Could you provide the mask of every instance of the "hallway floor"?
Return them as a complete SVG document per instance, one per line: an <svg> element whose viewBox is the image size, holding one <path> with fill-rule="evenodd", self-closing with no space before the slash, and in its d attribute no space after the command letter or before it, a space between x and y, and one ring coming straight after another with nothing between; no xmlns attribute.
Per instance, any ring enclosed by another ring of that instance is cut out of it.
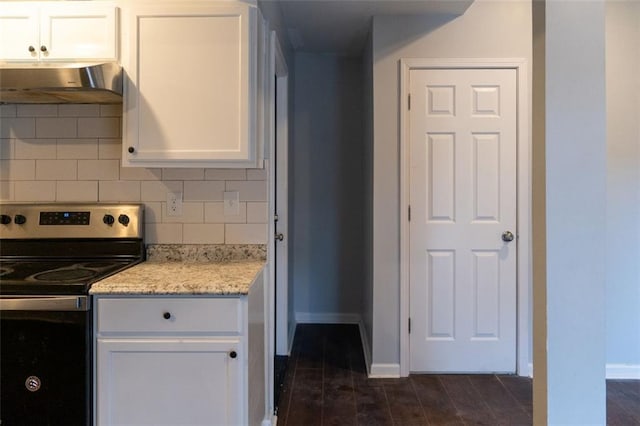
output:
<svg viewBox="0 0 640 426"><path fill-rule="evenodd" d="M392 379L367 379L358 327L354 325L334 325L300 324L297 329L291 355L280 396L277 426L359 425L364 426L387 425L408 426L423 425L532 425L532 387L530 379L507 375L413 375L408 378ZM608 380L607 385L607 410L608 424L624 426L640 425L640 381Z"/></svg>

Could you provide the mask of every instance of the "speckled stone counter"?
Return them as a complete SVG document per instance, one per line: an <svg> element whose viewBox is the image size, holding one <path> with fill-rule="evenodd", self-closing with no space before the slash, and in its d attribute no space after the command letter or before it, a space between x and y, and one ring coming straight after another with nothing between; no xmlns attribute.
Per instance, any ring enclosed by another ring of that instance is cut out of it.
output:
<svg viewBox="0 0 640 426"><path fill-rule="evenodd" d="M96 295L213 295L246 295L256 276L264 266L266 262L259 260L254 260L223 262L200 262L158 261L151 260L132 267L93 284L89 293Z"/></svg>

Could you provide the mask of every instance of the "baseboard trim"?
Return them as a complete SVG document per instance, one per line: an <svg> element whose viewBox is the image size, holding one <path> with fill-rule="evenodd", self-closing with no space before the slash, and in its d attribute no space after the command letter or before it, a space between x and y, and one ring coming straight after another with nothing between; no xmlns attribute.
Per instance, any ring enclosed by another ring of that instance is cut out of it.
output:
<svg viewBox="0 0 640 426"><path fill-rule="evenodd" d="M606 364L606 379L640 379L640 364Z"/></svg>
<svg viewBox="0 0 640 426"><path fill-rule="evenodd" d="M320 313L300 312L296 312L295 317L296 323L317 324L359 324L361 320L360 315L353 313Z"/></svg>
<svg viewBox="0 0 640 426"><path fill-rule="evenodd" d="M288 346L287 350L288 352L288 356L291 356L293 345L295 334L297 323L296 321L291 321L290 326L288 332Z"/></svg>
<svg viewBox="0 0 640 426"><path fill-rule="evenodd" d="M640 364L606 364L606 379L631 379L640 380ZM529 362L528 367L528 377L533 377L533 364Z"/></svg>
<svg viewBox="0 0 640 426"><path fill-rule="evenodd" d="M362 320L360 320L358 324L360 336L361 336L361 341L363 353L364 355L365 367L367 371L367 375L370 376L371 370L370 348L369 343L368 336L366 332L366 329Z"/></svg>
<svg viewBox="0 0 640 426"><path fill-rule="evenodd" d="M371 365L369 376L371 378L400 378L400 365L397 363L391 364L387 364L375 363Z"/></svg>

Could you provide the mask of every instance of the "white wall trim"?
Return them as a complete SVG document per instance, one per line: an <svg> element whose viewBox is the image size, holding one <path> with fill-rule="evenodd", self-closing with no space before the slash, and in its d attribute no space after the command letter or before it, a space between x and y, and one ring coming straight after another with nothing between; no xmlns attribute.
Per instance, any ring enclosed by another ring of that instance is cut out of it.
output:
<svg viewBox="0 0 640 426"><path fill-rule="evenodd" d="M365 367L369 376L371 372L370 343L367 336L366 329L362 320L358 322L359 331L361 339L361 343L364 357Z"/></svg>
<svg viewBox="0 0 640 426"><path fill-rule="evenodd" d="M362 322L359 314L353 313L322 313L300 312L296 312L295 315L296 323L319 324L359 324Z"/></svg>
<svg viewBox="0 0 640 426"><path fill-rule="evenodd" d="M290 322L290 326L288 332L288 338L287 355L290 356L292 352L293 344L297 325L297 321L294 320Z"/></svg>
<svg viewBox="0 0 640 426"><path fill-rule="evenodd" d="M369 378L396 378L400 377L400 364L391 364L373 363L370 368Z"/></svg>
<svg viewBox="0 0 640 426"><path fill-rule="evenodd" d="M606 364L606 379L629 379L640 380L640 364ZM533 377L533 364L528 362L527 370L521 376Z"/></svg>
<svg viewBox="0 0 640 426"><path fill-rule="evenodd" d="M282 160L282 152L276 159L275 152L275 144L279 145L280 150L286 152L282 147L286 147L288 143L288 112L286 91L288 87L287 67L286 60L283 54L275 31L269 31L269 26L266 21L263 26L263 32L260 36L264 45L264 57L260 59L264 65L263 84L265 88L264 93L267 98L261 104L265 117L263 130L264 140L268 138L269 156L265 161L264 167L268 168L269 208L268 216L267 261L268 284L266 289L268 304L265 310L268 316L268 327L266 349L269 355L266 368L268 388L266 402L267 415L271 415L274 411L274 356L278 351L278 346L287 347L287 342L282 337L288 338L290 334L287 329L288 304L286 287L288 279L281 271L278 275L279 279L275 276L276 265L286 271L287 260L286 255L286 249L275 251L275 225L274 216L275 208L274 203L276 191L283 191L281 182L276 186L274 165L279 161L283 162L277 171L280 178L283 172L286 180L286 157ZM285 210L284 216L286 219L287 202L277 206ZM280 83L280 88L275 88L274 75ZM276 101L280 112L276 118ZM278 342L276 342L276 327L278 331ZM276 292L278 292L278 303L276 306ZM270 421L266 418L262 423Z"/></svg>
<svg viewBox="0 0 640 426"><path fill-rule="evenodd" d="M640 380L640 364L606 364L606 379L631 379Z"/></svg>
<svg viewBox="0 0 640 426"><path fill-rule="evenodd" d="M262 420L261 426L273 426L277 425L277 415L276 417L275 415L270 418L266 418Z"/></svg>
<svg viewBox="0 0 640 426"><path fill-rule="evenodd" d="M400 60L400 97L399 101L400 119L399 123L400 153L400 297L400 376L408 376L410 372L410 343L407 325L410 311L409 306L409 225L406 214L410 199L409 192L409 142L408 125L409 115L405 105L409 90L409 71L415 69L515 69L517 73L518 114L517 118L518 152L518 161L517 240L518 248L517 272L517 363L515 367L517 374L527 375L531 340L529 322L530 313L531 265L531 171L530 163L531 153L531 131L529 99L528 70L527 60L519 58L437 59L415 58L408 59L404 58Z"/></svg>

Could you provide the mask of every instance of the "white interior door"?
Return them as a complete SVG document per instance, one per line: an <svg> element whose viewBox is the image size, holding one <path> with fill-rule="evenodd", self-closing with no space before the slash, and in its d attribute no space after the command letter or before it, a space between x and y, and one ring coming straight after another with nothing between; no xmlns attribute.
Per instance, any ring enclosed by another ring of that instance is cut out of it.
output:
<svg viewBox="0 0 640 426"><path fill-rule="evenodd" d="M516 234L517 74L513 69L425 69L409 71L411 102L409 114L410 154L410 203L411 207L410 236L410 368L412 372L516 372L516 240L508 241L509 233Z"/></svg>

